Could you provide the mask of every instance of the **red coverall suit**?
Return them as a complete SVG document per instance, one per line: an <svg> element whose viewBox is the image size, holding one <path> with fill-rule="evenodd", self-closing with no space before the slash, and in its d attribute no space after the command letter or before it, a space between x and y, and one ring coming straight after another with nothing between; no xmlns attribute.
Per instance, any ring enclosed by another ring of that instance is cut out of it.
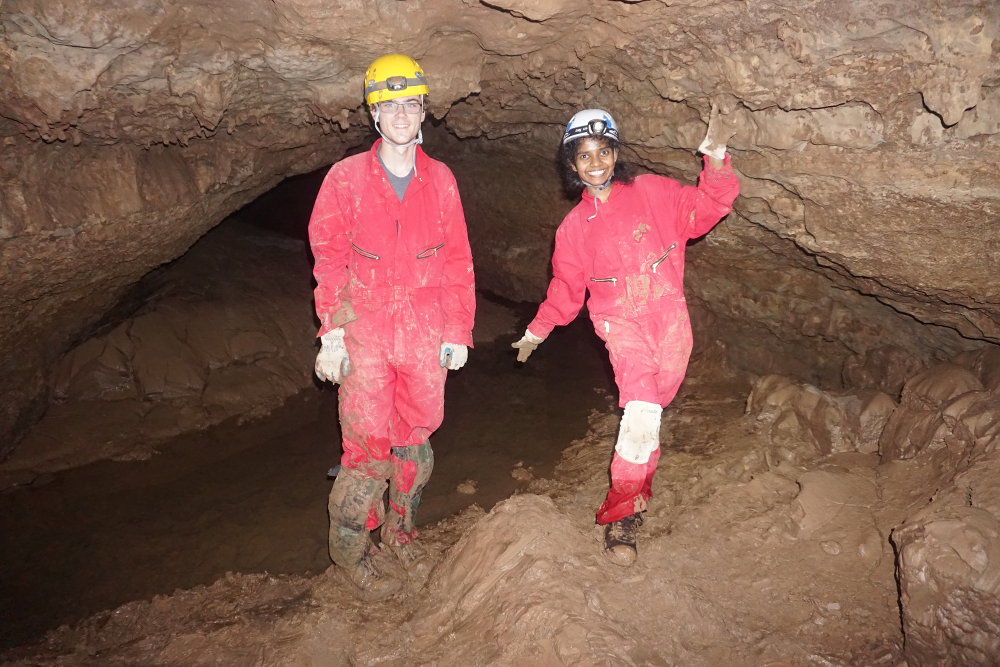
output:
<svg viewBox="0 0 1000 667"><path fill-rule="evenodd" d="M308 228L314 260L315 305L320 324L319 335L343 326L350 368L339 389L339 410L343 439L342 469L330 494L330 551L335 564L347 566L359 562L368 546L368 532L383 523L383 493L389 478L389 513L382 531L382 541L408 542L413 537L413 515L434 462L427 437L442 424L446 370L438 362L442 341L471 346L475 303L472 258L457 185L451 170L416 146L415 171L401 202L388 181L377 155L379 139L368 153L351 156L333 165L320 188Z"/></svg>
<svg viewBox="0 0 1000 667"><path fill-rule="evenodd" d="M567 324L577 316L589 288L588 310L598 336L606 343L620 395L620 406L635 400L668 405L675 396L684 377L692 346L692 334L682 285L686 242L707 233L731 208L740 188L727 155L722 169L711 168L706 156L698 187L684 186L669 178L655 175L639 175L632 184L614 183L607 202L600 202L585 191L581 201L564 219L557 231L552 261L553 275L546 296L528 330L545 339L555 326ZM598 524L607 524L646 509L651 495L651 482L660 453L657 448L645 464L632 463L615 454L611 468L611 488L597 515Z"/></svg>

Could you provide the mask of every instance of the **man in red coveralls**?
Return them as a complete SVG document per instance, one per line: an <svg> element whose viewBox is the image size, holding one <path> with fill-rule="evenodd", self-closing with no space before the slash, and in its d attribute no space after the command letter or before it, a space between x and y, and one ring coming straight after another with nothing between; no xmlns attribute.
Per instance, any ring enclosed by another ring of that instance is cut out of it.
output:
<svg viewBox="0 0 1000 667"><path fill-rule="evenodd" d="M428 437L442 424L446 370L459 370L468 358L475 307L472 259L461 202L453 173L442 163L429 157L420 147L428 88L422 68L406 55L394 54L375 59L365 74L365 98L380 136L369 152L345 158L331 167L320 189L309 224L310 243L315 260L315 303L322 345L314 366L318 378L339 384L339 413L343 439L342 467L329 496L329 549L332 560L356 586L359 597L370 600L384 599L399 590L401 582L378 572L370 556L377 551L370 533L381 525L381 541L411 574L421 571L420 555L413 546L415 513L434 464ZM388 484L388 508L382 501Z"/></svg>
<svg viewBox="0 0 1000 667"><path fill-rule="evenodd" d="M669 178L651 174L636 176L632 166L618 159L621 145L618 126L608 112L592 108L576 113L566 126L558 163L569 183L582 191L582 200L564 219L557 231L552 262L553 275L546 297L522 338L513 344L522 363L556 326L567 324L577 316L589 289L588 309L597 334L606 343L624 411L610 471L612 484L597 514L597 523L605 526L604 553L617 565L628 566L636 560L636 532L651 495L651 486L659 455L659 433L662 408L672 402L684 377L692 347L691 329L682 286L686 242L706 233L729 212L740 188L726 152L726 143L732 134L732 125L720 119L713 104L707 137L698 150L706 155L697 187L685 186Z"/></svg>

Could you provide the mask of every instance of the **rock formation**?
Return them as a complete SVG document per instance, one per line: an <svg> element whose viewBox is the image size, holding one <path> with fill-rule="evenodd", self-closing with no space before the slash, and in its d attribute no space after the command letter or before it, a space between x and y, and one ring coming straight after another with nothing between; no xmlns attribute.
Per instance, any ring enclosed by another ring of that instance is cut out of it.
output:
<svg viewBox="0 0 1000 667"><path fill-rule="evenodd" d="M2 137L0 227L3 398L0 432L11 434L43 410L53 362L73 344L87 338L106 311L146 272L183 254L207 229L289 175L313 170L340 157L367 134L369 121L360 101L360 73L376 53L404 51L421 61L431 79L430 111L459 142L441 140L437 154L456 165L473 225L481 285L515 298L536 297L544 285L546 245L566 203L555 197L551 160L561 124L580 106L605 106L621 120L632 159L652 170L691 180L698 169L694 155L713 99L739 118L740 132L731 144L744 187L734 215L692 254L691 298L714 312L713 333L751 363L773 366L790 357L803 357L796 371L827 382L837 380L847 359L860 368L876 348L900 349L922 364L982 341L1000 344L1000 233L996 171L1000 115L996 3L833 2L801 8L781 2L614 2L430 0L325 3L312 0L257 0L249 3L140 0L111 8L95 3L7 0L0 5L0 133Z"/></svg>

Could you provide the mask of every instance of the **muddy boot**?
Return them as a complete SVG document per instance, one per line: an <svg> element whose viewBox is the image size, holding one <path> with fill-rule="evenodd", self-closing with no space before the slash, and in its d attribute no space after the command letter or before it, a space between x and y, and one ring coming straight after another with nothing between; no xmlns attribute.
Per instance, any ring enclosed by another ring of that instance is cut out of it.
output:
<svg viewBox="0 0 1000 667"><path fill-rule="evenodd" d="M382 546L392 553L415 583L422 584L432 567L425 551L412 542L416 534L415 516L421 500L422 491L431 475L434 462L433 452L428 441L419 445L391 448L391 458L395 471L389 485L389 508L381 533Z"/></svg>
<svg viewBox="0 0 1000 667"><path fill-rule="evenodd" d="M402 583L397 579L387 577L377 569L372 559L366 556L356 566L339 568L345 576L355 587L355 594L359 599L370 602L385 600L400 590Z"/></svg>
<svg viewBox="0 0 1000 667"><path fill-rule="evenodd" d="M367 527L368 519L373 507L381 503L381 499L387 484L385 480L366 476L363 472L349 468L342 470L334 482L328 501L328 510L330 521L328 543L331 560L336 564L343 567L352 567L369 553L371 545L370 532Z"/></svg>
<svg viewBox="0 0 1000 667"><path fill-rule="evenodd" d="M393 467L393 475L389 482L389 507L391 511L387 513L386 524L391 530L402 531L410 536L415 530L415 516L420 504L423 490L430 478L434 463L433 451L428 441L422 444L403 447L395 447L391 449L391 459Z"/></svg>
<svg viewBox="0 0 1000 667"><path fill-rule="evenodd" d="M411 542L403 544L391 539L382 542L382 547L389 551L402 566L408 575L419 583L423 582L429 574L431 567L427 554L418 546Z"/></svg>
<svg viewBox="0 0 1000 667"><path fill-rule="evenodd" d="M631 566L637 558L636 541L637 528L643 523L642 514L636 513L605 525L604 553L611 562L617 565L625 567Z"/></svg>

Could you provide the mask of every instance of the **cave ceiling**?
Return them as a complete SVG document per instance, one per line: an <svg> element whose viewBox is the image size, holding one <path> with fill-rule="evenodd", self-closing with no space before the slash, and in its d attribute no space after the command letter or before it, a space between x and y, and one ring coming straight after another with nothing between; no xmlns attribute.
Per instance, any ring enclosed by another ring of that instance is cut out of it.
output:
<svg viewBox="0 0 1000 667"><path fill-rule="evenodd" d="M961 342L1000 343L1000 191L997 166L1000 161L1000 7L990 0L950 3L921 0L819 1L519 0L241 0L92 2L0 0L0 335L4 404L0 433L9 430L44 391L49 364L95 325L126 290L150 270L181 255L207 230L288 176L316 170L367 141L370 121L361 103L361 76L369 61L386 52L404 52L420 60L431 82L430 113L458 147L454 161L470 219L483 220L472 241L533 244L544 261L518 265L511 252L483 252L476 269L480 284L515 298L537 298L544 288L548 243L565 203L543 204L555 181L531 176L550 168L561 125L579 108L604 106L622 123L630 159L653 171L692 181L698 172L695 155L713 102L739 121L730 149L743 186L734 214L709 238L711 248L693 254L692 270L705 272L704 286L693 288L692 299L717 305L718 318L757 322L761 329L822 337L863 349L896 328L928 327L909 339L951 350ZM498 219L477 196L473 174L494 180L535 208L518 219ZM803 271L823 281L827 294L801 293ZM853 299L893 313L851 318ZM837 309L830 291L849 294ZM505 172L515 163L524 184Z"/></svg>

